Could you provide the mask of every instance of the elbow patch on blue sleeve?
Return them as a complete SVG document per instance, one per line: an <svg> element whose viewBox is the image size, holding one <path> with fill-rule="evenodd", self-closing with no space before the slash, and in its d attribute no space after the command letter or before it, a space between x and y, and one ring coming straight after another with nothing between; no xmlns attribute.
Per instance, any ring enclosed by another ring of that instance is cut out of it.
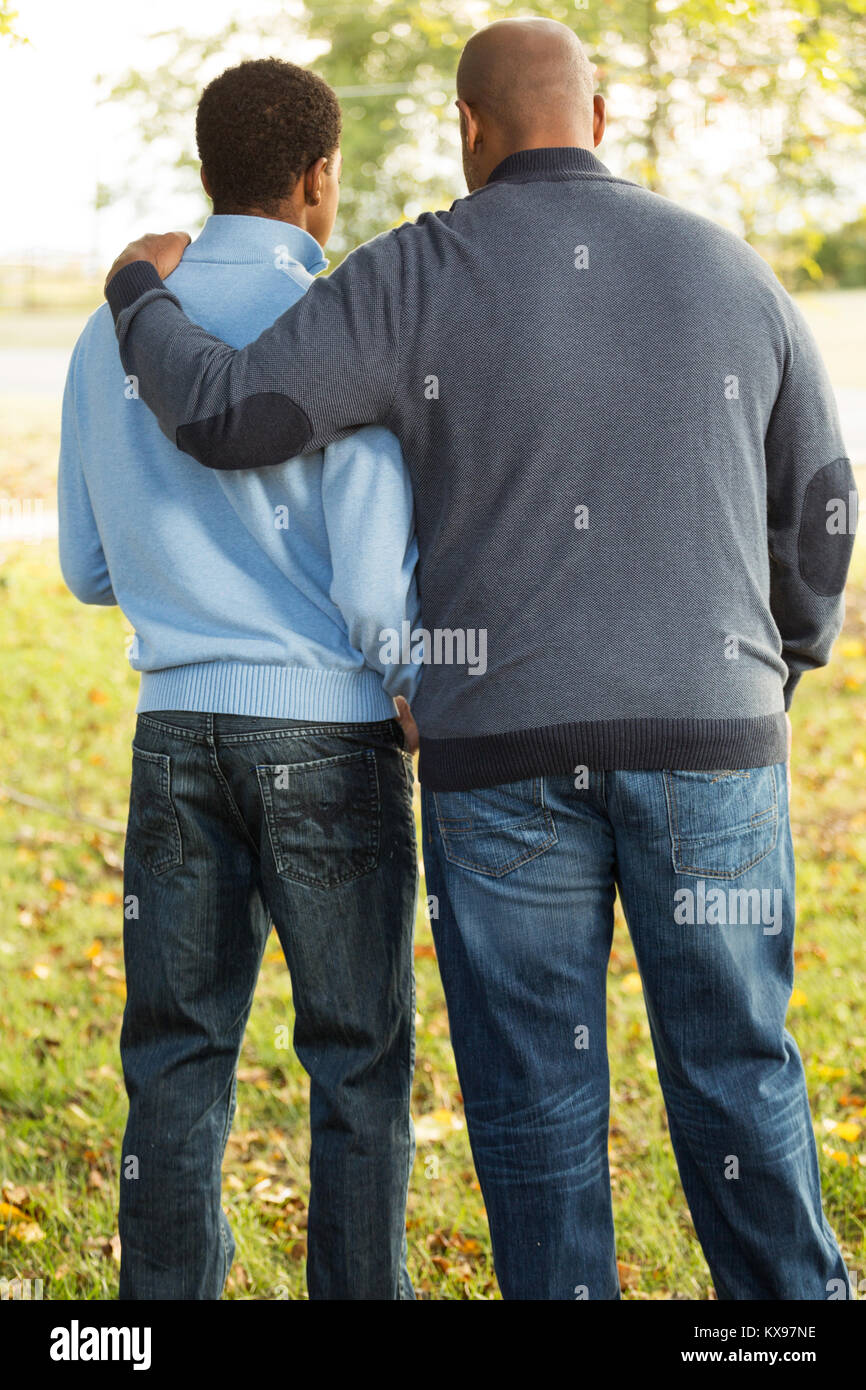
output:
<svg viewBox="0 0 866 1390"><path fill-rule="evenodd" d="M176 433L176 446L208 467L221 470L260 468L281 463L301 452L312 437L312 427L304 410L287 396L276 392L263 392L249 396L219 414L180 426Z"/></svg>
<svg viewBox="0 0 866 1390"><path fill-rule="evenodd" d="M819 596L830 597L839 595L844 589L854 543L857 521L857 491L852 468L848 458L839 458L819 469L806 487L798 538L798 559L800 575L806 585Z"/></svg>

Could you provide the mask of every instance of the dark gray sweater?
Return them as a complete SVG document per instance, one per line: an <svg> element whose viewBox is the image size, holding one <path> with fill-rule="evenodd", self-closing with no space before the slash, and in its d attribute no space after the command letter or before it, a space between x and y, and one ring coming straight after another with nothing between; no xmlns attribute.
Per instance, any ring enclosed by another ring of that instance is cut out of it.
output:
<svg viewBox="0 0 866 1390"><path fill-rule="evenodd" d="M585 767L714 769L766 765L786 757L784 713L801 672L825 664L843 619L843 590L852 547L856 501L831 387L806 322L763 260L735 235L611 173L589 151L571 147L521 151L501 162L485 186L444 210L391 230L361 247L247 348L235 351L190 322L151 266L139 261L120 271L108 288L124 365L168 436L201 463L214 468L255 468L325 444L368 422L389 426L401 440L416 498L425 665L415 709L421 732L421 779L431 789L466 789Z"/></svg>

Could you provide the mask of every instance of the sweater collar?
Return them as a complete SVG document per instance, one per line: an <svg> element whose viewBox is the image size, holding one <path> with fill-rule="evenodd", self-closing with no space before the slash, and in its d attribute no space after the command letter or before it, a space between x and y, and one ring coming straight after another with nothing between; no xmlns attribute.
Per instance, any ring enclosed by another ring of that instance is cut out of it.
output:
<svg viewBox="0 0 866 1390"><path fill-rule="evenodd" d="M209 216L199 235L184 252L184 261L204 261L242 264L273 263L277 255L297 262L310 274L316 274L329 265L317 241L303 227L277 220L255 216L219 214Z"/></svg>
<svg viewBox="0 0 866 1390"><path fill-rule="evenodd" d="M610 170L589 150L582 147L566 146L525 149L509 155L496 166L488 178L486 186L496 181L524 182L534 180L566 179L586 175L594 175L612 178Z"/></svg>

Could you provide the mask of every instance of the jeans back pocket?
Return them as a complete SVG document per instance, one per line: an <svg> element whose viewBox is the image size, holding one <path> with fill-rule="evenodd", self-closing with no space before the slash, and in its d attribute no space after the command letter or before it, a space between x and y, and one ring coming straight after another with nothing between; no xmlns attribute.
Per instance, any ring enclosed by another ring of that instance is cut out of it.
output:
<svg viewBox="0 0 866 1390"><path fill-rule="evenodd" d="M141 865L155 874L161 874L184 863L180 828L172 797L170 755L140 749L133 743L129 817L127 829L126 851L132 854Z"/></svg>
<svg viewBox="0 0 866 1390"><path fill-rule="evenodd" d="M775 767L704 771L665 770L663 774L674 869L677 873L725 879L738 877L763 859L775 848L778 832L778 797Z"/></svg>
<svg viewBox="0 0 866 1390"><path fill-rule="evenodd" d="M272 852L280 878L324 889L346 883L376 869L379 857L381 808L375 749L368 749L302 763L256 765L256 770Z"/></svg>
<svg viewBox="0 0 866 1390"><path fill-rule="evenodd" d="M543 782L541 777L472 791L433 792L437 823L446 859L452 864L494 877L502 877L552 847L558 839L552 815L544 803Z"/></svg>

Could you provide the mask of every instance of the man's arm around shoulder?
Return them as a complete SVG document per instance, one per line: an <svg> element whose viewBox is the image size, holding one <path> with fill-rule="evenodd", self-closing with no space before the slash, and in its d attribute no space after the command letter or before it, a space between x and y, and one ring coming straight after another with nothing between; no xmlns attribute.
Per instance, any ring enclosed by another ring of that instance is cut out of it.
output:
<svg viewBox="0 0 866 1390"><path fill-rule="evenodd" d="M131 244L113 266L106 283L106 295L113 314L124 368L138 377L140 397L153 410L164 433L177 447L211 468L234 469L273 465L336 440L360 425L387 422L399 379L401 310L401 254L398 236L390 231L355 250L332 275L315 281L306 294L252 344L234 350L190 321L162 277L176 267L187 240L184 233L149 236Z"/></svg>

